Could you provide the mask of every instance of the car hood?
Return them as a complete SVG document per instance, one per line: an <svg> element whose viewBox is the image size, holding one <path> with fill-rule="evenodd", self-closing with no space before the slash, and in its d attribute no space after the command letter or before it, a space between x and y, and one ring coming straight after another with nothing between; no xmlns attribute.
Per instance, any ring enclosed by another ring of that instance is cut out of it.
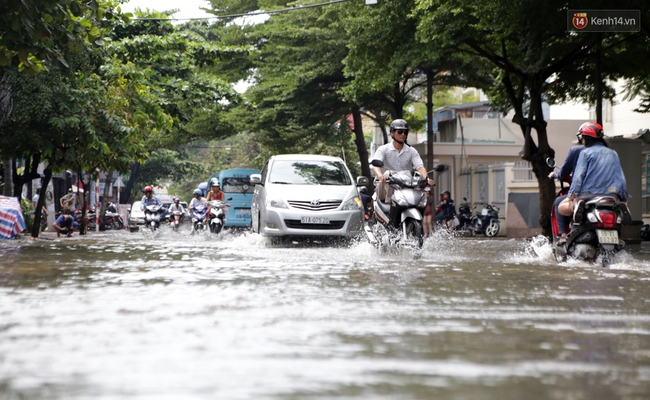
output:
<svg viewBox="0 0 650 400"><path fill-rule="evenodd" d="M329 200L338 201L343 201L353 196L354 186L318 185L297 185L275 184L266 184L267 198L275 198L294 201L305 201L318 200L325 201Z"/></svg>

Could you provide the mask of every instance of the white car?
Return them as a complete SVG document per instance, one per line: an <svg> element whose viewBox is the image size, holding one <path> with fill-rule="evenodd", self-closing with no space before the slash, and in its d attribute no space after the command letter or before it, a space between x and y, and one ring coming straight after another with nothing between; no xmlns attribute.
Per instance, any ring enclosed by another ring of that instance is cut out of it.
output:
<svg viewBox="0 0 650 400"><path fill-rule="evenodd" d="M365 177L358 177L356 184L343 160L338 157L298 154L272 156L263 168L260 174L251 174L250 179L255 186L251 207L252 230L267 237L292 236L323 236L354 237L362 232L364 217L362 204L356 185L365 185L369 180Z"/></svg>
<svg viewBox="0 0 650 400"><path fill-rule="evenodd" d="M131 210L129 218L129 225L144 225L145 221L145 218L144 211L141 210L141 201L135 201L131 207Z"/></svg>

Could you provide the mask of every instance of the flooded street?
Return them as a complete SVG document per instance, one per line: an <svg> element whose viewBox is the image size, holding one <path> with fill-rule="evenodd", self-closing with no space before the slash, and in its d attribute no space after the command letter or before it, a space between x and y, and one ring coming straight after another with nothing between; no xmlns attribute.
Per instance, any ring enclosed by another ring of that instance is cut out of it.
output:
<svg viewBox="0 0 650 400"><path fill-rule="evenodd" d="M0 399L323 399L327 398L402 399L650 399L650 258L649 247L636 245L619 255L610 270L584 262L556 263L548 245L535 244L537 255L531 255L524 240L460 240L442 236L428 239L420 260L405 250L380 254L366 242L346 247L272 245L255 234L194 237L165 231L155 235L123 232L99 233L73 239L0 241Z"/></svg>

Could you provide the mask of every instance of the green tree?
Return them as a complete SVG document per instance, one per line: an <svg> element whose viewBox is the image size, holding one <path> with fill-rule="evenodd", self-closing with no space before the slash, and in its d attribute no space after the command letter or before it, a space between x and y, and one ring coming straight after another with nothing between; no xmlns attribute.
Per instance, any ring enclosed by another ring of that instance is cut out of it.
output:
<svg viewBox="0 0 650 400"><path fill-rule="evenodd" d="M545 100L554 101L568 97L594 99L601 93L611 95L612 91L606 91L602 80L607 76L585 72L594 64L596 54L612 54L616 47L633 38L634 34L571 34L566 31L567 5L563 0L542 1L492 0L478 2L471 0L417 0L416 12L420 19L419 36L424 43L431 43L473 56L478 60L485 60L492 64L497 78L496 84L488 92L491 102L514 111L513 121L520 126L524 140L523 159L530 161L539 184L541 213L539 221L545 235L551 235L550 213L555 195L555 184L546 177L550 171L544 160L555 155L548 141L542 105ZM580 1L571 4L572 8L609 8L606 2ZM615 76L616 67L612 64L607 73L611 76ZM626 7L625 2L619 2L616 7Z"/></svg>
<svg viewBox="0 0 650 400"><path fill-rule="evenodd" d="M100 46L104 44L100 21L117 18L127 20L131 14L121 14L117 0L22 0L0 2L0 66L11 66L29 74L35 74L46 69L46 66L54 60L60 61L64 65L68 65L64 55L67 50L78 50L86 46Z"/></svg>

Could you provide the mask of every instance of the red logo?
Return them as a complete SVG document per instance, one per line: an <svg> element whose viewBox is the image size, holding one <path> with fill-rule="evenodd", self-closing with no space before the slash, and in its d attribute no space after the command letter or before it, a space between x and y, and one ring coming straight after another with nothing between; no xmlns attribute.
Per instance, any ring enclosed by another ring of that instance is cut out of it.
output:
<svg viewBox="0 0 650 400"><path fill-rule="evenodd" d="M588 22L587 13L574 13L574 15L572 19L572 23L575 28L580 30L585 28L586 26L587 28Z"/></svg>

